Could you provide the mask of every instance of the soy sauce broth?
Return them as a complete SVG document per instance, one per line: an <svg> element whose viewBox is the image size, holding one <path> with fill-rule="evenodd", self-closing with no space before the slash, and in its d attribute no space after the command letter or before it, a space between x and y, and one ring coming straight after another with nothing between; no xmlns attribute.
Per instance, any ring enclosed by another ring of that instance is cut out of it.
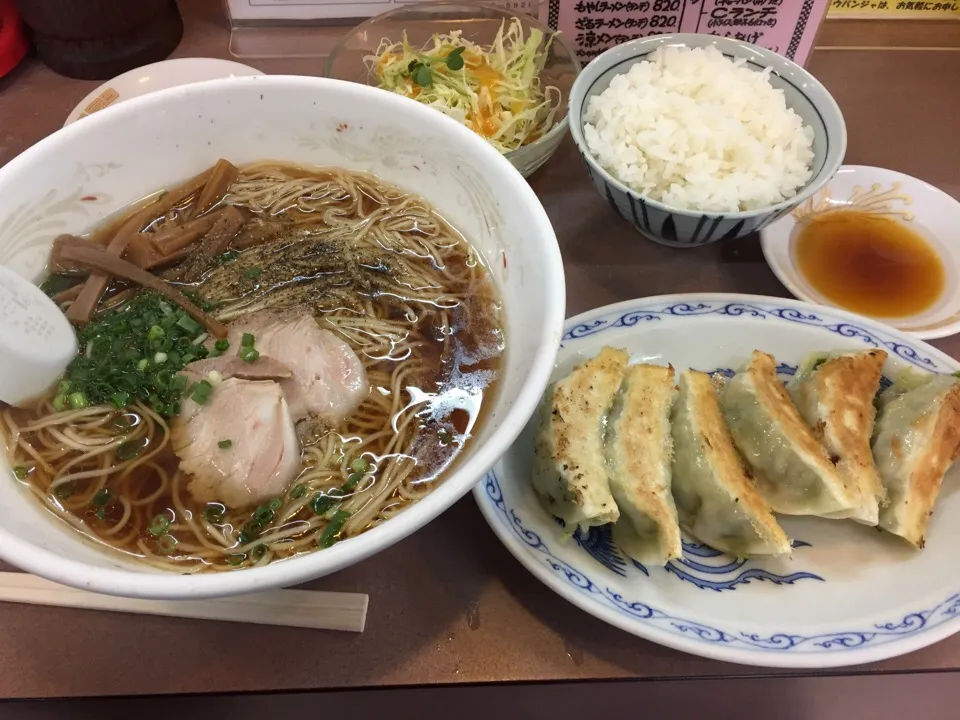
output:
<svg viewBox="0 0 960 720"><path fill-rule="evenodd" d="M801 274L814 289L833 303L860 314L877 317L903 317L919 314L933 306L942 295L946 282L945 266L937 250L919 233L904 223L883 215L851 210L826 213L805 222L795 237L793 251L796 264Z"/></svg>

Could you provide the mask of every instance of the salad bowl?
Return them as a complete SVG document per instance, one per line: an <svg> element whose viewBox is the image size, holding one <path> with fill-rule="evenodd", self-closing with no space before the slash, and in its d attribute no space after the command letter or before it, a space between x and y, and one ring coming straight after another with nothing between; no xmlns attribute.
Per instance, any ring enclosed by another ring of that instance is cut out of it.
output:
<svg viewBox="0 0 960 720"><path fill-rule="evenodd" d="M405 35L410 45L418 48L428 44L436 36L458 31L465 42L488 47L493 44L502 26L506 28L514 19L519 21L525 38L529 38L532 31L538 31L551 38L544 58L529 57L529 62L537 62L539 79L542 86L553 86L559 90L559 104L554 113L554 122L547 132L534 141L504 153L507 158L525 177L529 177L552 156L568 129L567 106L570 89L580 70L580 64L574 52L558 34L535 19L523 13L481 4L456 2L427 2L400 7L377 16L359 25L342 37L328 58L325 72L328 77L380 87L381 83L371 68L368 58L377 57L385 43L400 43Z"/></svg>

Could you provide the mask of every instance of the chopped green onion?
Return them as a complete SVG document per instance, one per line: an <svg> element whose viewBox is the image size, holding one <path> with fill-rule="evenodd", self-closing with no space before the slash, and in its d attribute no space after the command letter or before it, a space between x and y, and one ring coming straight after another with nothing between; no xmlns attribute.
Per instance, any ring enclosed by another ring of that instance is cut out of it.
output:
<svg viewBox="0 0 960 720"><path fill-rule="evenodd" d="M298 484L292 489L291 494L291 498L295 500L301 499L306 493L307 488L305 484Z"/></svg>
<svg viewBox="0 0 960 720"><path fill-rule="evenodd" d="M260 353L255 348L249 347L245 347L240 350L239 355L240 359L246 363L252 363L259 359Z"/></svg>
<svg viewBox="0 0 960 720"><path fill-rule="evenodd" d="M227 556L225 560L227 564L234 567L238 566L242 564L246 558L245 554L240 553L238 554L232 554Z"/></svg>
<svg viewBox="0 0 960 720"><path fill-rule="evenodd" d="M171 523L169 516L165 514L159 514L154 517L148 530L150 534L158 537L167 533Z"/></svg>
<svg viewBox="0 0 960 720"><path fill-rule="evenodd" d="M262 268L255 266L245 269L242 276L246 279L256 279L260 277L262 273Z"/></svg>
<svg viewBox="0 0 960 720"><path fill-rule="evenodd" d="M312 509L316 515L324 515L337 503L341 500L344 494L340 488L333 488L322 494L318 494L311 502Z"/></svg>
<svg viewBox="0 0 960 720"><path fill-rule="evenodd" d="M215 342L214 346L217 351L223 352L229 349L230 345L229 340L224 338L225 339L220 339Z"/></svg>
<svg viewBox="0 0 960 720"><path fill-rule="evenodd" d="M15 477L19 480L26 480L29 474L28 469L24 466L16 466L12 468Z"/></svg>
<svg viewBox="0 0 960 720"><path fill-rule="evenodd" d="M95 514L98 519L102 520L106 520L107 508L105 507L100 507Z"/></svg>
<svg viewBox="0 0 960 720"><path fill-rule="evenodd" d="M210 350L202 345L207 335L204 328L186 313L156 293L142 289L131 300L101 314L89 324L78 330L79 352L69 366L54 398L56 411L71 409L71 394L82 392L90 406L108 403L119 409L141 402L166 418L179 413L179 400L188 381L176 379L178 374L188 362L210 356Z"/></svg>
<svg viewBox="0 0 960 720"><path fill-rule="evenodd" d="M207 402L212 391L212 385L206 380L200 380L197 384L190 398L195 402L202 405Z"/></svg>
<svg viewBox="0 0 960 720"><path fill-rule="evenodd" d="M221 449L229 449L232 445L232 440L228 439L225 439L218 442L218 447Z"/></svg>
<svg viewBox="0 0 960 720"><path fill-rule="evenodd" d="M356 472L349 475L347 480L342 487L343 490L347 492L354 490L360 482L364 476L363 473Z"/></svg>
<svg viewBox="0 0 960 720"><path fill-rule="evenodd" d="M80 391L69 394L68 401L71 409L82 409L88 407L90 404L85 392Z"/></svg>
<svg viewBox="0 0 960 720"><path fill-rule="evenodd" d="M214 525L219 524L223 521L226 509L224 506L216 503L212 503L207 505L204 511L204 515L207 521Z"/></svg>
<svg viewBox="0 0 960 720"><path fill-rule="evenodd" d="M339 540L338 536L341 531L344 524L350 516L349 512L342 510L337 510L321 534L318 540L318 545L322 548L329 548Z"/></svg>
<svg viewBox="0 0 960 720"><path fill-rule="evenodd" d="M266 553L267 549L265 545L261 544L254 547L251 551L251 559L255 562L261 560Z"/></svg>
<svg viewBox="0 0 960 720"><path fill-rule="evenodd" d="M175 537L169 534L163 534L157 540L157 546L160 551L165 554L170 554L176 549L177 541Z"/></svg>
<svg viewBox="0 0 960 720"><path fill-rule="evenodd" d="M130 393L121 391L113 394L110 399L112 403L116 408L121 409L126 408L130 403Z"/></svg>
<svg viewBox="0 0 960 720"><path fill-rule="evenodd" d="M124 461L134 458L140 455L150 442L147 438L141 438L128 440L120 444L116 450L116 455L119 460Z"/></svg>
<svg viewBox="0 0 960 720"><path fill-rule="evenodd" d="M110 493L106 488L102 488L92 497L91 504L96 507L104 507L110 500Z"/></svg>
<svg viewBox="0 0 960 720"><path fill-rule="evenodd" d="M187 376L178 374L173 377L171 381L169 386L171 390L182 393L188 384L188 380Z"/></svg>
<svg viewBox="0 0 960 720"><path fill-rule="evenodd" d="M272 498L267 505L270 510L274 512L282 507L282 500L278 498Z"/></svg>
<svg viewBox="0 0 960 720"><path fill-rule="evenodd" d="M176 325L181 328L192 334L199 333L202 329L202 325L187 314L184 314L177 320Z"/></svg>
<svg viewBox="0 0 960 720"><path fill-rule="evenodd" d="M353 472L360 473L366 473L369 468L369 463L366 459L362 457L358 457L351 462L350 467Z"/></svg>
<svg viewBox="0 0 960 720"><path fill-rule="evenodd" d="M75 485L73 481L69 481L58 485L54 491L54 495L56 498L61 500L69 498L75 491Z"/></svg>
<svg viewBox="0 0 960 720"><path fill-rule="evenodd" d="M243 333L241 341L241 347L254 347L255 341L255 336L250 333Z"/></svg>
<svg viewBox="0 0 960 720"><path fill-rule="evenodd" d="M264 524L268 523L273 519L274 511L269 505L261 505L254 512L254 519L257 523Z"/></svg>

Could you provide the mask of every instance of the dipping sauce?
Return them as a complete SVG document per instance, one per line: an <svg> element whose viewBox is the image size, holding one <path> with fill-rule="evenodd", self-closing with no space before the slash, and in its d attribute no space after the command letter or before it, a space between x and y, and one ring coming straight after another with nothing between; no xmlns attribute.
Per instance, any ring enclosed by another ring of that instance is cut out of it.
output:
<svg viewBox="0 0 960 720"><path fill-rule="evenodd" d="M886 216L852 210L826 213L804 222L795 241L795 260L802 275L816 290L833 303L858 313L878 317L898 317L915 315L931 307L943 292L945 284L945 270L939 254L922 236L905 224Z"/></svg>

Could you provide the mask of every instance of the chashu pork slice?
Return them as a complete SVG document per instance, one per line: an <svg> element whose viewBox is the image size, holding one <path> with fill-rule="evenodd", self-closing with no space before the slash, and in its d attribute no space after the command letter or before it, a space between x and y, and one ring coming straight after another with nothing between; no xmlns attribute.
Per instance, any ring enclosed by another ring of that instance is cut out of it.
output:
<svg viewBox="0 0 960 720"><path fill-rule="evenodd" d="M185 398L181 414L171 422L171 441L173 449L180 459L180 469L191 476L187 491L199 502L223 502L228 508L237 509L259 504L282 493L299 472L301 451L293 420L280 385L272 381L249 380L233 377L216 384L204 405Z"/></svg>
<svg viewBox="0 0 960 720"><path fill-rule="evenodd" d="M605 422L621 383L629 357L625 351L606 347L597 356L579 365L567 376L547 390L535 444L534 487L548 511L563 521L568 528L595 526L617 521L620 514L611 491L604 450Z"/></svg>
<svg viewBox="0 0 960 720"><path fill-rule="evenodd" d="M235 355L241 347L244 333L254 335L254 346L262 358L276 359L290 369L291 377L280 381L287 403L295 420L310 417L319 418L335 425L350 415L362 402L368 393L369 387L363 363L347 343L331 331L320 328L312 316L306 314L289 319L268 311L249 314L230 324L228 337L230 344L229 354Z"/></svg>

